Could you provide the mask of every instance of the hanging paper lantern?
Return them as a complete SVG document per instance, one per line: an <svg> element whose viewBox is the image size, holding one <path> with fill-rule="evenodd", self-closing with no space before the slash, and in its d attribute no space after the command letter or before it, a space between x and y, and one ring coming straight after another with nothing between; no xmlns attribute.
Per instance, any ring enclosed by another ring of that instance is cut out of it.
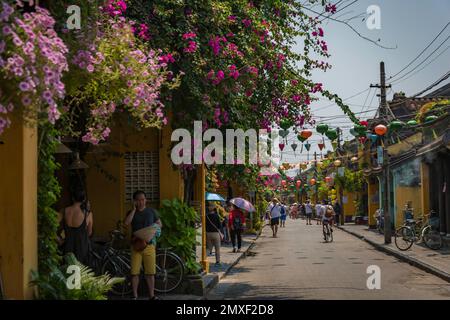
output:
<svg viewBox="0 0 450 320"><path fill-rule="evenodd" d="M293 124L291 120L284 119L280 121L280 127L285 130L288 130Z"/></svg>
<svg viewBox="0 0 450 320"><path fill-rule="evenodd" d="M356 129L352 128L350 130L350 134L351 134L356 137L358 134L355 130Z"/></svg>
<svg viewBox="0 0 450 320"><path fill-rule="evenodd" d="M337 141L333 141L331 142L333 149L336 149L338 145Z"/></svg>
<svg viewBox="0 0 450 320"><path fill-rule="evenodd" d="M334 161L334 165L337 167L339 167L341 164L341 160L338 159Z"/></svg>
<svg viewBox="0 0 450 320"><path fill-rule="evenodd" d="M317 164L318 166L322 166L323 164L323 162L322 161L318 161Z"/></svg>
<svg viewBox="0 0 450 320"><path fill-rule="evenodd" d="M306 143L305 146L306 150L309 151L311 147L311 144L310 143Z"/></svg>
<svg viewBox="0 0 450 320"><path fill-rule="evenodd" d="M303 137L300 135L301 134L297 135L298 140L303 143L304 142L308 139Z"/></svg>
<svg viewBox="0 0 450 320"><path fill-rule="evenodd" d="M405 125L405 123L401 121L395 120L396 121L392 121L388 126L389 130L396 131L394 130L398 130L404 127Z"/></svg>
<svg viewBox="0 0 450 320"><path fill-rule="evenodd" d="M367 131L367 128L364 126L360 125L356 125L354 128L354 130L357 134L357 136L365 136Z"/></svg>
<svg viewBox="0 0 450 320"><path fill-rule="evenodd" d="M355 156L351 158L351 161L354 163L358 161L358 157Z"/></svg>
<svg viewBox="0 0 450 320"><path fill-rule="evenodd" d="M312 185L315 185L316 181L313 177L310 181L311 186Z"/></svg>
<svg viewBox="0 0 450 320"><path fill-rule="evenodd" d="M327 124L319 124L318 126L317 124L316 130L317 132L322 134L322 135L327 132L329 127L328 126Z"/></svg>
<svg viewBox="0 0 450 320"><path fill-rule="evenodd" d="M286 185L286 180L282 180L281 183L284 188Z"/></svg>
<svg viewBox="0 0 450 320"><path fill-rule="evenodd" d="M291 146L291 147L294 151L295 152L298 146L296 143L292 143Z"/></svg>
<svg viewBox="0 0 450 320"><path fill-rule="evenodd" d="M327 183L331 182L332 178L328 176L326 178L325 176L325 180Z"/></svg>
<svg viewBox="0 0 450 320"><path fill-rule="evenodd" d="M323 143L318 143L318 146L321 151L322 151L325 146L325 144Z"/></svg>
<svg viewBox="0 0 450 320"><path fill-rule="evenodd" d="M384 125L380 124L375 127L375 133L379 136L384 136L387 132L387 127Z"/></svg>
<svg viewBox="0 0 450 320"><path fill-rule="evenodd" d="M282 152L285 146L285 144L281 143L280 142L279 147Z"/></svg>
<svg viewBox="0 0 450 320"><path fill-rule="evenodd" d="M372 133L367 136L371 139L372 143L376 143L376 142L378 139L378 135Z"/></svg>
<svg viewBox="0 0 450 320"><path fill-rule="evenodd" d="M411 120L407 122L407 125L411 127L414 126L418 125L418 122L415 120Z"/></svg>
<svg viewBox="0 0 450 320"><path fill-rule="evenodd" d="M368 122L363 120L364 121L360 121L360 125L366 127L367 129L368 125Z"/></svg>
<svg viewBox="0 0 450 320"><path fill-rule="evenodd" d="M438 120L438 116L434 115L431 115L425 118L425 122L431 122L436 120L437 118Z"/></svg>
<svg viewBox="0 0 450 320"><path fill-rule="evenodd" d="M358 139L361 144L365 144L366 140L367 142L367 137L359 137Z"/></svg>
<svg viewBox="0 0 450 320"><path fill-rule="evenodd" d="M305 162L304 162L300 165L303 170L305 170L306 169L308 164Z"/></svg>
<svg viewBox="0 0 450 320"><path fill-rule="evenodd" d="M328 129L330 130L326 131L325 135L332 141L334 141L338 136L338 135L337 131L333 129Z"/></svg>
<svg viewBox="0 0 450 320"><path fill-rule="evenodd" d="M298 189L301 185L301 180L297 180L296 182L296 186Z"/></svg>
<svg viewBox="0 0 450 320"><path fill-rule="evenodd" d="M288 136L289 132L289 130L286 130L283 129L279 130L279 135L284 138Z"/></svg>
<svg viewBox="0 0 450 320"><path fill-rule="evenodd" d="M304 130L303 129L300 133L300 134L303 138L308 139L310 136L311 138L312 132L312 131L308 129Z"/></svg>

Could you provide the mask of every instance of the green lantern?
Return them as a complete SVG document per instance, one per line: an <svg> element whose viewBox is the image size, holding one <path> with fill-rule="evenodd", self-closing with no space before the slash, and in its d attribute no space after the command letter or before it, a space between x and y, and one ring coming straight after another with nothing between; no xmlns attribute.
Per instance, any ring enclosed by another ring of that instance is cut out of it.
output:
<svg viewBox="0 0 450 320"><path fill-rule="evenodd" d="M355 130L356 129L352 128L350 130L350 134L351 134L356 137L358 134Z"/></svg>
<svg viewBox="0 0 450 320"><path fill-rule="evenodd" d="M328 130L329 128L327 124L319 124L318 126L317 124L316 130L318 133L325 134Z"/></svg>
<svg viewBox="0 0 450 320"><path fill-rule="evenodd" d="M304 142L308 139L303 137L300 135L301 134L297 135L298 140L303 143Z"/></svg>
<svg viewBox="0 0 450 320"><path fill-rule="evenodd" d="M280 123L280 127L285 130L287 130L293 125L292 121L286 119L282 119Z"/></svg>
<svg viewBox="0 0 450 320"><path fill-rule="evenodd" d="M338 136L338 135L337 131L333 129L330 129L326 131L325 135L332 141L336 140Z"/></svg>
<svg viewBox="0 0 450 320"><path fill-rule="evenodd" d="M407 122L407 126L413 127L411 126L417 126L418 124L419 123L415 120L411 120Z"/></svg>
<svg viewBox="0 0 450 320"><path fill-rule="evenodd" d="M438 119L438 116L434 115L431 115L425 118L425 122L430 122L434 121Z"/></svg>
<svg viewBox="0 0 450 320"><path fill-rule="evenodd" d="M388 126L389 130L393 131L401 129L405 126L405 123L401 121L395 120L396 121L392 121Z"/></svg>
<svg viewBox="0 0 450 320"><path fill-rule="evenodd" d="M364 126L360 125L356 125L354 128L354 130L358 135L359 136L366 136L367 130L368 129Z"/></svg>

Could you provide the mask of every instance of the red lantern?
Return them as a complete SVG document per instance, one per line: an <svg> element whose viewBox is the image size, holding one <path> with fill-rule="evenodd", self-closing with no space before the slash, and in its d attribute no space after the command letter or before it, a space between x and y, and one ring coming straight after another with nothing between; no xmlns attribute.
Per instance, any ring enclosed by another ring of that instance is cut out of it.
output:
<svg viewBox="0 0 450 320"><path fill-rule="evenodd" d="M358 138L361 144L364 144L366 142L367 138L368 137L360 137Z"/></svg>
<svg viewBox="0 0 450 320"><path fill-rule="evenodd" d="M387 127L381 124L375 127L375 132L378 136L382 136L386 134L387 130Z"/></svg>
<svg viewBox="0 0 450 320"><path fill-rule="evenodd" d="M297 180L296 183L296 187L299 188L300 188L301 184L301 180Z"/></svg>
<svg viewBox="0 0 450 320"><path fill-rule="evenodd" d="M285 144L281 143L280 142L279 147L282 152L285 146Z"/></svg>
<svg viewBox="0 0 450 320"><path fill-rule="evenodd" d="M360 121L360 125L367 127L368 127L368 122L366 121Z"/></svg>
<svg viewBox="0 0 450 320"><path fill-rule="evenodd" d="M284 188L286 185L286 180L282 180L281 183Z"/></svg>
<svg viewBox="0 0 450 320"><path fill-rule="evenodd" d="M308 139L310 136L311 138L312 132L311 130L302 130L300 133L301 137L305 138L303 139Z"/></svg>
<svg viewBox="0 0 450 320"><path fill-rule="evenodd" d="M315 185L316 181L313 177L310 181L311 186L312 185Z"/></svg>
<svg viewBox="0 0 450 320"><path fill-rule="evenodd" d="M326 178L325 176L325 180L327 183L331 182L332 178L328 176Z"/></svg>

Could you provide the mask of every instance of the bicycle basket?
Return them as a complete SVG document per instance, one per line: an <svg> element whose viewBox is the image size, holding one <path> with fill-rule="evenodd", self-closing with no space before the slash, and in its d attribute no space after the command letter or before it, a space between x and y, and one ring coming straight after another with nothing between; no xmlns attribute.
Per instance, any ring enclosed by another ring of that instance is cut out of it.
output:
<svg viewBox="0 0 450 320"><path fill-rule="evenodd" d="M429 219L429 224L433 230L438 230L440 226L440 218L438 217L433 217Z"/></svg>

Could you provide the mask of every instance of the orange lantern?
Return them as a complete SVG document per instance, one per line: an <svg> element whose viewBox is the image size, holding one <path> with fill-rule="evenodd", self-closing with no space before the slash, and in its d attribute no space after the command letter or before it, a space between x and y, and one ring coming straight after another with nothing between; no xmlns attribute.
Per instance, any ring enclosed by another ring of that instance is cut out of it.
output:
<svg viewBox="0 0 450 320"><path fill-rule="evenodd" d="M301 137L305 138L303 139L307 139L314 133L310 130L302 130L300 133Z"/></svg>
<svg viewBox="0 0 450 320"><path fill-rule="evenodd" d="M296 187L299 188L300 188L301 184L301 180L297 180L296 183Z"/></svg>
<svg viewBox="0 0 450 320"><path fill-rule="evenodd" d="M313 177L310 181L311 186L312 185L315 185L316 181Z"/></svg>
<svg viewBox="0 0 450 320"><path fill-rule="evenodd" d="M375 132L378 136L382 136L386 134L387 130L387 127L381 124L375 127Z"/></svg>

